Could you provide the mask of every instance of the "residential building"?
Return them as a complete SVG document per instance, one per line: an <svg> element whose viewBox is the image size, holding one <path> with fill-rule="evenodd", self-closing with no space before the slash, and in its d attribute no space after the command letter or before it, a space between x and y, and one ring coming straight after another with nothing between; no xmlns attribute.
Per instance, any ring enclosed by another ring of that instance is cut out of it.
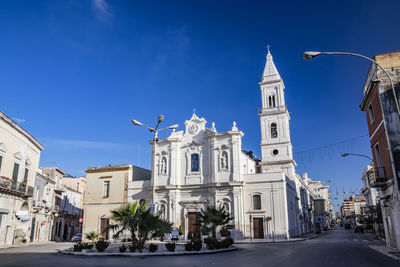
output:
<svg viewBox="0 0 400 267"><path fill-rule="evenodd" d="M40 158L40 154L43 149L42 145L28 132L0 111L0 245L8 245L26 243L30 241L31 230L32 204L33 189Z"/></svg>
<svg viewBox="0 0 400 267"><path fill-rule="evenodd" d="M82 209L83 193L78 191L79 187L75 186L72 188L65 186L63 181L65 172L57 167L41 167L42 172L50 178L54 183L54 220L52 230L51 240L58 241L70 241L74 234L82 232ZM70 182L66 181L69 186ZM79 178L74 178L79 180Z"/></svg>
<svg viewBox="0 0 400 267"><path fill-rule="evenodd" d="M39 169L36 175L33 194L32 216L32 220L30 241L33 242L47 241L51 240L52 226L53 228L55 210L54 209L54 188L55 182L51 179Z"/></svg>
<svg viewBox="0 0 400 267"><path fill-rule="evenodd" d="M89 168L86 170L87 176L86 178L87 182L85 197L84 214L83 227L83 234L88 233L93 231L102 234L103 238L112 240L113 238L108 232L104 232L104 229L109 225L110 221L111 211L117 209L123 205L133 201L133 199L142 198L141 196L129 195L130 199L128 199L128 185L131 183L139 183L144 187L148 187L150 180L151 172L148 170L128 164L129 165L118 165L101 167Z"/></svg>
<svg viewBox="0 0 400 267"><path fill-rule="evenodd" d="M308 183L308 187L314 196L314 203L315 205L317 200L319 206L318 207L314 207L314 210L318 210L323 209L316 214L315 213L313 217L318 219L314 221L317 227L317 223L320 224L321 230L329 228L333 217L333 210L330 197L329 186L323 182L319 181L311 181L311 179ZM322 205L324 207L320 207Z"/></svg>
<svg viewBox="0 0 400 267"><path fill-rule="evenodd" d="M371 187L378 187L382 211L386 242L387 246L394 247L400 249L400 201L399 197L400 159L400 119L396 107L396 103L399 99L395 99L390 81L384 72L375 64L371 64L363 89L364 97L360 106L362 110L366 112L367 121L374 164L373 171L370 182ZM389 74L394 84L397 98L400 94L400 51L388 53L380 54L375 55L374 60L384 68Z"/></svg>

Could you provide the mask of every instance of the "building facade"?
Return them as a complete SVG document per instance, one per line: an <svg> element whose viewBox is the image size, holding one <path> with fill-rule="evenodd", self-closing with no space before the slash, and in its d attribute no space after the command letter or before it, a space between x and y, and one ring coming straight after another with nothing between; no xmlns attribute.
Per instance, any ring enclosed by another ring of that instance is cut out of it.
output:
<svg viewBox="0 0 400 267"><path fill-rule="evenodd" d="M399 102L394 96L390 82L385 73L374 64L371 64L363 89L364 97L361 104L361 109L366 112L367 122L370 138L371 148L373 156L374 166L372 172L371 187L378 187L381 204L385 232L386 244L391 247L400 248L400 201L399 197L400 159L400 119L397 113L395 101ZM400 96L400 52L392 52L388 53L375 55L374 60L384 68L389 74L395 86L396 95Z"/></svg>
<svg viewBox="0 0 400 267"><path fill-rule="evenodd" d="M35 176L39 167L40 154L44 147L29 133L3 113L0 112L0 245L8 245L26 243L30 241L31 230L32 204L33 189L35 181Z"/></svg>
<svg viewBox="0 0 400 267"><path fill-rule="evenodd" d="M214 123L207 129L207 121L194 113L191 118L184 123L185 130L172 133L168 138L152 143L152 178L150 183L137 182L132 184L132 199L150 199L156 212L173 223L175 227L182 227L186 237L195 235L199 230L196 224L199 212L209 205L218 207L223 206L230 212L233 218L231 233L234 239L248 238L287 239L301 234L305 228L301 221L302 211L297 178L295 171L296 164L293 159L289 125L289 117L284 98L284 85L273 61L271 53L268 51L266 63L260 84L262 106L258 112L261 128L261 160L256 160L242 150L242 133L234 121L232 128L223 132L218 132Z"/></svg>
<svg viewBox="0 0 400 267"><path fill-rule="evenodd" d="M111 211L117 209L123 205L133 201L133 199L140 198L146 198L147 193L143 193L143 197L128 193L128 185L132 186L132 183L138 183L144 188L148 188L151 174L149 170L144 169L131 165L109 165L111 166L89 168L86 170L87 176L86 178L87 184L85 195L84 215L83 226L83 234L93 232L101 233L105 239L113 240L112 235L103 231L110 223ZM128 195L131 199L128 199Z"/></svg>

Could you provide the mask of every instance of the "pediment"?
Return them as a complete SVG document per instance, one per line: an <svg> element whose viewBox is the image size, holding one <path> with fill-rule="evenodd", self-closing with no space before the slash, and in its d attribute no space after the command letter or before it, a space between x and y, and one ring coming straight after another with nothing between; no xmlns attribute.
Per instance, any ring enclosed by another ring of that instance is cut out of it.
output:
<svg viewBox="0 0 400 267"><path fill-rule="evenodd" d="M0 152L6 153L7 150L5 144L4 143L0 143Z"/></svg>
<svg viewBox="0 0 400 267"><path fill-rule="evenodd" d="M22 160L22 156L21 152L18 152L13 155L17 160Z"/></svg>

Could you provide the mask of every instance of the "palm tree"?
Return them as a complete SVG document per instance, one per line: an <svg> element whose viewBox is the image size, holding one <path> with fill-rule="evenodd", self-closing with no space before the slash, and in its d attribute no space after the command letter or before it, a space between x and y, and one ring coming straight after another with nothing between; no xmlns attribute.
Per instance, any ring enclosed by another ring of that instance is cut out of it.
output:
<svg viewBox="0 0 400 267"><path fill-rule="evenodd" d="M150 208L146 209L146 202L139 203L135 202L132 204L128 204L123 206L118 209L111 211L112 213L111 220L115 222L115 224L110 224L106 229L106 231L110 229L114 231L114 238L118 238L121 233L128 232L131 234L132 246L136 246L141 252L146 241L152 236L160 236L171 231L171 225L168 221L160 219L159 217L151 212Z"/></svg>
<svg viewBox="0 0 400 267"><path fill-rule="evenodd" d="M208 206L206 209L201 211L200 214L199 219L201 227L202 234L206 235L210 233L211 231L213 239L214 238L216 238L216 231L218 227L228 228L231 221L233 219L223 205L221 208L216 208L212 206Z"/></svg>
<svg viewBox="0 0 400 267"><path fill-rule="evenodd" d="M94 242L99 239L100 239L101 235L102 234L93 231L92 232L86 233L85 236L87 239L91 240L92 244L93 246L94 244Z"/></svg>

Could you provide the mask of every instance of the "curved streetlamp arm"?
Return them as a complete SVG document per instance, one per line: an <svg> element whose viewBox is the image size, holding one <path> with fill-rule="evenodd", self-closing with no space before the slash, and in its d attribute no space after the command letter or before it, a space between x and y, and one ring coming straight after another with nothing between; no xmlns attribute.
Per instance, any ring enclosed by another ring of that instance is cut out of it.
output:
<svg viewBox="0 0 400 267"><path fill-rule="evenodd" d="M393 82L388 72L379 64L374 60L373 59L359 54L346 52L319 52L320 54L335 55L348 55L358 57L360 57L374 63L376 65L384 72L389 79L391 85L395 100L397 111L400 120L400 108L398 102L397 94L396 94Z"/></svg>
<svg viewBox="0 0 400 267"><path fill-rule="evenodd" d="M350 153L344 153L340 155L343 157L345 157L349 155L364 157L372 161L374 160L368 156L362 154Z"/></svg>

